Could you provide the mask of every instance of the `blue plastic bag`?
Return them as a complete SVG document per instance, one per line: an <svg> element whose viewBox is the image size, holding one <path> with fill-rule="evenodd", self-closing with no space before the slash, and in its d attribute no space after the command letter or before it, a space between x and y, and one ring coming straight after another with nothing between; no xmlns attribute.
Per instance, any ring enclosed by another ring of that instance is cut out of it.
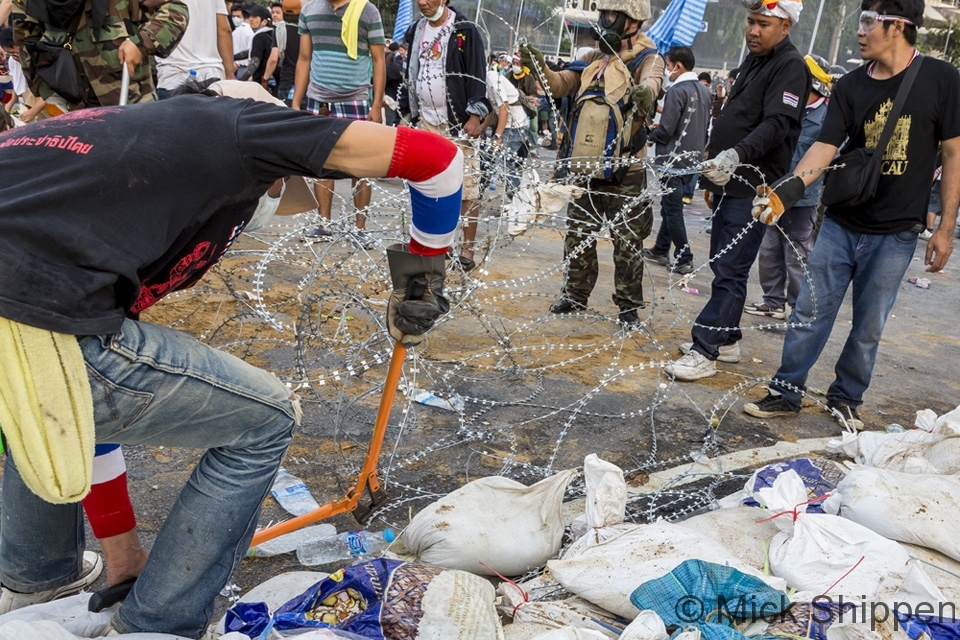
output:
<svg viewBox="0 0 960 640"><path fill-rule="evenodd" d="M774 482L779 475L791 469L797 472L807 489L807 495L810 500L823 496L833 491L845 473L835 462L822 458L799 458L771 464L761 468L755 473L753 485L746 488L754 492L762 488L772 487ZM823 513L820 502L814 502L806 506L806 513ZM761 506L752 498L748 497L743 500L742 505L757 507Z"/></svg>

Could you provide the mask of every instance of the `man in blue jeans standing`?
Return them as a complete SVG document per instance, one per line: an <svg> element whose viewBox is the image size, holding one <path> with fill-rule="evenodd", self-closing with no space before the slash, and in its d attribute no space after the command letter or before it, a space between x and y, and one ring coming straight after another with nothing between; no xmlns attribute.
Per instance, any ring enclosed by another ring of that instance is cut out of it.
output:
<svg viewBox="0 0 960 640"><path fill-rule="evenodd" d="M0 381L0 420L10 448L3 473L0 539L0 600L24 606L57 598L81 577L85 527L79 501L89 489L94 442L192 447L205 450L159 532L143 570L106 632L157 632L197 639L206 631L216 596L246 553L257 524L258 514L301 415L296 397L275 376L172 329L139 321L138 314L171 292L192 286L216 263L251 220L260 198L275 181L288 175L394 177L409 181L413 203L409 242L388 250L393 289L388 306L387 329L408 347L414 345L442 312L444 257L459 220L463 154L451 143L432 133L309 115L277 105L204 95L188 95L148 104L82 110L0 134L0 170L6 178L0 190ZM422 299L405 301L408 280L422 274L428 283ZM36 165L47 168L39 181Z"/></svg>
<svg viewBox="0 0 960 640"><path fill-rule="evenodd" d="M918 27L922 26L924 5L922 0L863 0L858 31L862 59L870 62L841 78L835 86L820 136L794 170L755 198L753 214L769 225L801 198L804 190L832 161L839 146L847 139L845 150L876 147L896 95L909 68L921 65L882 157L879 181L874 197L857 206L829 206L808 264L810 280L804 282L784 340L781 366L770 382L768 395L761 401L744 405L746 414L763 418L794 415L799 412L809 370L816 363L828 339L848 287L853 284L853 323L835 369L835 378L827 392L827 408L844 426L863 428L858 408L869 385L882 332L925 223L930 178L936 167L938 145L943 156L943 212L940 224L928 242L924 261L930 273L943 269L952 251L952 236L960 194L960 77L949 63L919 56L915 46ZM827 173L827 193L832 177Z"/></svg>
<svg viewBox="0 0 960 640"><path fill-rule="evenodd" d="M739 326L745 303L748 277L763 237L763 227L751 220L751 209L756 187L767 179L787 173L800 132L805 99L810 90L810 79L805 62L789 38L790 27L799 19L802 3L789 0L741 0L748 9L745 37L749 53L743 62L726 104L714 122L707 154L713 167L701 175L701 186L712 195L713 213L710 243L710 264L714 274L710 298L697 318L692 330L692 342L679 345L683 356L665 367L665 372L680 381L691 381L716 375L716 361L736 362L740 359L739 341L742 336Z"/></svg>

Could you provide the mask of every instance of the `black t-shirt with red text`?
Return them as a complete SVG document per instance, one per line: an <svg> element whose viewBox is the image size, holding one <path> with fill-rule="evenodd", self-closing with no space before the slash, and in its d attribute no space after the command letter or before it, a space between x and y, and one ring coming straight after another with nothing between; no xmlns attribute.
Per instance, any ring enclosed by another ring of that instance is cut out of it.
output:
<svg viewBox="0 0 960 640"><path fill-rule="evenodd" d="M923 63L915 79L883 156L876 196L866 204L854 207L828 207L825 215L854 232L872 234L891 234L925 226L931 179L937 166L938 145L941 141L960 136L960 74L952 65L932 58L923 58ZM841 148L841 152L857 148L875 148L906 71L888 79L878 80L869 76L865 65L840 78L832 91L825 120L817 141ZM917 58L910 64L918 64L921 59Z"/></svg>
<svg viewBox="0 0 960 640"><path fill-rule="evenodd" d="M116 333L125 317L145 309L168 293L191 286L221 257L252 216L259 199L276 179L290 175L325 176L323 165L349 121L319 117L266 103L204 96L185 96L148 104L81 110L0 134L0 311L0 315L32 326L79 336Z"/></svg>

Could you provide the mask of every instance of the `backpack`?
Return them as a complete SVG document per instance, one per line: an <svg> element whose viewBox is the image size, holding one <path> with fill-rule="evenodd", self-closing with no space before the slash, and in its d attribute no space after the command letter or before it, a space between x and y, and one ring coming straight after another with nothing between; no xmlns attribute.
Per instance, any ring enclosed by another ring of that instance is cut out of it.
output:
<svg viewBox="0 0 960 640"><path fill-rule="evenodd" d="M561 164L566 174L588 178L600 179L620 184L630 166L629 162L620 164L619 159L629 155L646 144L646 128L641 126L633 136L626 132L633 128L633 118L636 112L627 95L619 101L613 102L606 96L603 86L603 79L599 78L575 98L568 117L567 131L558 157L569 161ZM651 48L641 52L627 64L632 79L644 60L650 56L657 54L657 49ZM566 68L581 71L587 67L584 63L574 63ZM597 163L596 158L602 162L602 167Z"/></svg>

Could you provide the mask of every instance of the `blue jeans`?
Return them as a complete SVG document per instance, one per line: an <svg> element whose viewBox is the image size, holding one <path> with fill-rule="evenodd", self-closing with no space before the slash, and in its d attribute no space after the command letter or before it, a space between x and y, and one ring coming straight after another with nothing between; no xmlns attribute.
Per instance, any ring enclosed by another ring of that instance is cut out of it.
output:
<svg viewBox="0 0 960 640"><path fill-rule="evenodd" d="M739 327L746 298L747 284L751 268L756 257L763 237L764 225L754 220L751 213L752 198L715 197L710 242L710 265L715 277L712 282L710 298L698 316L691 332L695 349L710 360L717 360L719 347L736 343L743 337Z"/></svg>
<svg viewBox="0 0 960 640"><path fill-rule="evenodd" d="M784 340L781 365L770 385L795 407L800 407L809 370L816 363L829 337L849 284L853 285L853 312L852 327L835 368L836 378L827 391L827 400L858 406L862 404L862 397L870 382L879 343L887 317L894 304L902 280L917 245L918 232L910 231L887 235L861 234L847 229L828 218L824 221L807 266L811 282L804 281Z"/></svg>
<svg viewBox="0 0 960 640"><path fill-rule="evenodd" d="M668 179L665 185L668 190L661 198L661 216L662 220L653 249L655 253L662 255L669 255L671 242L675 248L674 256L678 264L692 263L693 255L688 243L683 214L683 191L687 176L675 176Z"/></svg>
<svg viewBox="0 0 960 640"><path fill-rule="evenodd" d="M78 338L92 390L97 441L125 444L146 444L206 449L178 497L157 536L145 568L114 618L114 626L122 633L153 631L198 638L205 630L214 609L214 599L247 552L262 505L290 440L299 413L290 391L272 375L171 329L126 319L119 334ZM8 455L3 476L3 516L0 540L0 582L12 590L29 593L65 586L79 577L84 545L83 517L80 503L56 505L42 501L26 487Z"/></svg>
<svg viewBox="0 0 960 640"><path fill-rule="evenodd" d="M699 174L695 174L684 178L686 180L683 187L682 197L687 198L693 198L698 180Z"/></svg>

